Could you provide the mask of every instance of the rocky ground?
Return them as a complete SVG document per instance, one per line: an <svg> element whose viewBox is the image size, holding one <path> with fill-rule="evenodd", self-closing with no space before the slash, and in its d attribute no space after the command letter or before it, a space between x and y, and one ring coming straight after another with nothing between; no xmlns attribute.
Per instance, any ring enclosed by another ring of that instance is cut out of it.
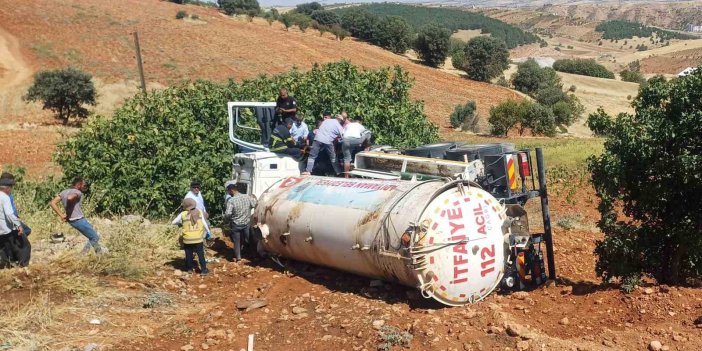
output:
<svg viewBox="0 0 702 351"><path fill-rule="evenodd" d="M221 240L209 251L211 275L204 277L182 273L182 255L167 237L168 227L131 216L119 220L93 219L100 233L114 233L104 238L113 250L110 257L75 257L84 239L70 232L66 243L54 244L40 237L34 238L35 258L29 270L0 270L0 284L7 302L0 308L0 350L246 350L251 337L254 350L473 350L698 350L702 340L702 294L700 288L656 285L646 280L631 293L622 292L617 285L602 284L595 274L594 244L602 236L592 225L595 214L591 190L566 191L555 178L551 203L555 226L554 234L558 279L531 290L512 293L497 292L473 306L445 307L422 298L415 289L292 261L282 261L283 267L268 258L234 264L229 240ZM134 247L127 250L118 249L130 241Z"/></svg>

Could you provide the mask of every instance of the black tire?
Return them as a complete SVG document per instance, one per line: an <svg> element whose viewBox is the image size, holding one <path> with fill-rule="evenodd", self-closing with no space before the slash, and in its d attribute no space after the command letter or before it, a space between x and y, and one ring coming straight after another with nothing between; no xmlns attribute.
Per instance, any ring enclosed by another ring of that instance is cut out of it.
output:
<svg viewBox="0 0 702 351"><path fill-rule="evenodd" d="M444 158L448 160L459 161L465 161L466 159L470 162L471 161L476 160L488 155L499 155L505 152L515 151L514 144L504 143L493 143L491 144L475 144L471 145L467 144L447 151Z"/></svg>
<svg viewBox="0 0 702 351"><path fill-rule="evenodd" d="M449 150L455 149L461 143L451 142L445 142L443 143L430 144L404 150L403 154L410 156L432 158L443 158Z"/></svg>

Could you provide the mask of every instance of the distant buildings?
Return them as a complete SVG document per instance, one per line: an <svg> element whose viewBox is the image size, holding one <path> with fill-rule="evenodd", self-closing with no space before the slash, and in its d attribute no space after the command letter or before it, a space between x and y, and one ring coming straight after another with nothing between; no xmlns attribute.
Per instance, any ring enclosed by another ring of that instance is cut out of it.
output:
<svg viewBox="0 0 702 351"><path fill-rule="evenodd" d="M702 32L702 25L700 25L688 24L685 29L685 31L689 32L693 32L698 33Z"/></svg>

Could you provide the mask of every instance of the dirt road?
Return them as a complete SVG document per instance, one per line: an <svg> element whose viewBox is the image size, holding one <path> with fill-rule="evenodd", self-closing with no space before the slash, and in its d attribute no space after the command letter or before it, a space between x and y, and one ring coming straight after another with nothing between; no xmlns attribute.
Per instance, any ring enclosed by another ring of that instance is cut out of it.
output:
<svg viewBox="0 0 702 351"><path fill-rule="evenodd" d="M20 51L19 40L2 28L0 28L0 111L4 111L0 118L5 118L18 112L17 102L21 100L21 91L18 87L24 85L32 75L33 71L25 59Z"/></svg>

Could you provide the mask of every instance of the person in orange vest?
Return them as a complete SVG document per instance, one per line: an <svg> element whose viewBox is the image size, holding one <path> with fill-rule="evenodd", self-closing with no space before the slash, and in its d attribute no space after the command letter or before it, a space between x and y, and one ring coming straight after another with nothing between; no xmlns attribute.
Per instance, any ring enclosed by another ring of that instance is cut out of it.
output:
<svg viewBox="0 0 702 351"><path fill-rule="evenodd" d="M202 210L198 209L195 201L191 198L185 198L182 204L184 211L179 214L171 223L175 225L182 225L182 230L181 239L185 253L185 260L186 272L192 273L194 270L194 254L197 254L198 258L201 275L206 276L209 272L206 265L203 242L206 234L210 229L204 217Z"/></svg>

